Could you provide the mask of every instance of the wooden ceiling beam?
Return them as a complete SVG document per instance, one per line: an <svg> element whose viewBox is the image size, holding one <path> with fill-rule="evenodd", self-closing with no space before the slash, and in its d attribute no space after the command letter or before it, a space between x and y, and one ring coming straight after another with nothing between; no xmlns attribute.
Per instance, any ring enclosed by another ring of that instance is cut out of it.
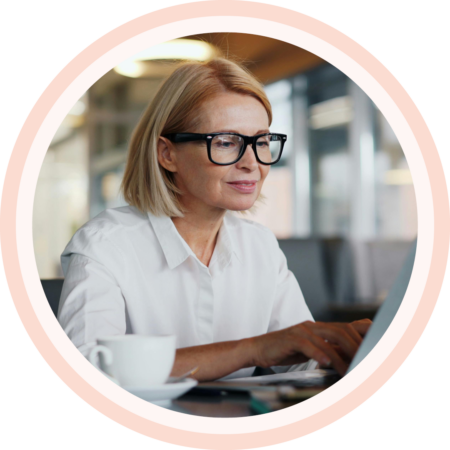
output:
<svg viewBox="0 0 450 450"><path fill-rule="evenodd" d="M198 39L210 43L220 49L223 55L232 59L236 60L244 65L264 84L272 82L304 72L317 66L324 63L325 61L313 54L303 49L288 43L278 40L262 36L242 33L208 33L186 37L193 39Z"/></svg>

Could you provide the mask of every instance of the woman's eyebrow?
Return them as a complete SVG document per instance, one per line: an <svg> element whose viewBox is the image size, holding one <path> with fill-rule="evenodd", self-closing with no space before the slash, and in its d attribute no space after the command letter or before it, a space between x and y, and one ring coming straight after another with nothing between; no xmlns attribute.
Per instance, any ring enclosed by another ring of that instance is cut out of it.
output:
<svg viewBox="0 0 450 450"><path fill-rule="evenodd" d="M225 130L219 130L213 132L215 133L231 133L242 134L235 130L229 129ZM268 133L270 132L269 129L266 129L262 130L258 130L254 135L262 134L264 133Z"/></svg>

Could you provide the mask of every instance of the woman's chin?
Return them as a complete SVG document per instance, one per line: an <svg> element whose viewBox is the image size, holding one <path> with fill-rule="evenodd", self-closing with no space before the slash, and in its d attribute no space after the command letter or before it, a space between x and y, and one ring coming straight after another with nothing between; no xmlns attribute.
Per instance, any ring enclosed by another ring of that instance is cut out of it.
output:
<svg viewBox="0 0 450 450"><path fill-rule="evenodd" d="M228 195L224 196L216 202L207 203L226 210L239 212L240 211L245 211L251 209L254 205L258 198L260 192L255 192L250 194L243 194L239 193L232 195Z"/></svg>
<svg viewBox="0 0 450 450"><path fill-rule="evenodd" d="M236 211L236 212L241 211L246 211L253 207L255 202L253 201L241 201L237 202L229 202L229 203L226 208L227 210Z"/></svg>

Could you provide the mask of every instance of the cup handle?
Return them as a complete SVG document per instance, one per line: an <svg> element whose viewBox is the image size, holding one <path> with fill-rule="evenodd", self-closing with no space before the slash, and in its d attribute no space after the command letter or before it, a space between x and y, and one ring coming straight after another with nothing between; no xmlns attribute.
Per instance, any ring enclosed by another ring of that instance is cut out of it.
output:
<svg viewBox="0 0 450 450"><path fill-rule="evenodd" d="M104 355L106 366L112 364L113 360L113 355L112 351L108 348L102 345L98 345L93 348L89 354L89 361L105 376L119 386L119 382L113 377L104 372L97 364L97 355L101 353Z"/></svg>

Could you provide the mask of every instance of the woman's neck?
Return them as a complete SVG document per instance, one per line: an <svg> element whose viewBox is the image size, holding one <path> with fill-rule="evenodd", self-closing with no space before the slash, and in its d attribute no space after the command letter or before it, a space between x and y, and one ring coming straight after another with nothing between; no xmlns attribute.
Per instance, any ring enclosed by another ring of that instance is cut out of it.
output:
<svg viewBox="0 0 450 450"><path fill-rule="evenodd" d="M185 213L184 217L174 217L172 220L178 232L189 246L197 257L205 266L209 266L210 261L216 244L218 233L224 218L226 210L219 210L217 211L200 214L191 212Z"/></svg>

